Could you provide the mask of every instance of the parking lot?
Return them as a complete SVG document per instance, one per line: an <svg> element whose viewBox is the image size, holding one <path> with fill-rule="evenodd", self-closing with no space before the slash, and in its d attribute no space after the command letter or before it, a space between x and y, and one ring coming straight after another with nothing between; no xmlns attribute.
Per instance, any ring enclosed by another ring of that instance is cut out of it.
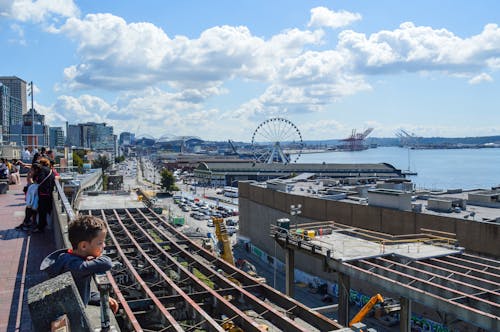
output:
<svg viewBox="0 0 500 332"><path fill-rule="evenodd" d="M236 242L236 236L239 226L238 224L239 220L237 206L230 205L221 203L215 200L201 198L185 192L182 192L170 197L157 200L157 205L162 207L168 218L180 217L184 217L184 225L178 225L186 235L196 237L209 237L213 235L215 231L212 219L214 217L224 219L228 234L231 238L231 242Z"/></svg>

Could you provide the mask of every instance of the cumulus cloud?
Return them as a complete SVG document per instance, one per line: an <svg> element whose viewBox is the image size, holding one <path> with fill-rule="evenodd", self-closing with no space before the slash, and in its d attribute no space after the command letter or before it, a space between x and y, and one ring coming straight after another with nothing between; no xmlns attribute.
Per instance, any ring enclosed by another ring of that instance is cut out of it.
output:
<svg viewBox="0 0 500 332"><path fill-rule="evenodd" d="M156 88L149 88L138 91L126 92L119 95L114 102L110 103L99 97L85 94L78 97L63 95L58 98L55 104L45 109L44 114L50 114L51 125L64 125L65 120L71 123L96 122L104 122L114 127L115 132L130 131L140 134L146 133L157 138L165 134L178 135L190 135L208 137L220 137L221 111L215 108L207 109L197 102L197 94L189 91L171 92L166 92ZM238 137L241 133L241 125L233 121L232 128L227 133L233 132ZM216 92L213 91L200 92L208 95Z"/></svg>
<svg viewBox="0 0 500 332"><path fill-rule="evenodd" d="M473 85L478 84L485 82L492 82L493 80L493 78L489 75L485 73L481 73L481 74L475 76L471 78L468 82Z"/></svg>
<svg viewBox="0 0 500 332"><path fill-rule="evenodd" d="M483 31L479 34L468 38L462 39L446 29L435 29L424 26L416 26L410 22L402 23L399 28L393 31L380 31L369 36L350 30L342 31L339 35L339 43L337 49L351 54L352 63L360 73L369 74L388 74L401 72L436 71L453 74L462 73L474 73L488 66L490 61L499 57L500 53L500 30L497 25L493 24L486 25Z"/></svg>
<svg viewBox="0 0 500 332"><path fill-rule="evenodd" d="M54 111L62 121L67 121L71 123L92 122L106 122L106 115L110 112L114 110L114 107L101 98L94 96L85 94L78 97L68 96L65 95L59 96L54 106L52 107Z"/></svg>
<svg viewBox="0 0 500 332"><path fill-rule="evenodd" d="M318 7L311 9L311 16L310 20L308 24L309 27L327 27L335 29L342 27L347 26L354 22L362 19L361 14L357 13L352 13L344 10L340 11L334 11L329 9L325 7Z"/></svg>
<svg viewBox="0 0 500 332"><path fill-rule="evenodd" d="M318 139L335 139L341 138L348 135L352 129L347 125L335 120L329 119L324 119L326 120L318 121L306 122L300 125L299 129L304 137L311 140Z"/></svg>
<svg viewBox="0 0 500 332"><path fill-rule="evenodd" d="M77 42L79 63L65 68L66 88L77 89L94 88L120 91L138 89L166 84L179 98L182 94L190 103L201 104L212 96L228 92L220 87L232 79L258 81L268 85L262 95L251 98L232 113L229 117L249 118L253 116L267 116L282 112L322 111L328 105L350 95L371 89L369 76L405 72L435 72L470 79L471 83L487 80L485 76L477 76L486 68L493 70L500 66L500 31L496 25L488 24L480 34L467 38L461 38L447 30L415 25L408 21L395 30L386 30L368 35L350 30L340 31L338 44L333 48L326 48L322 45L325 32L320 30L287 29L267 39L255 36L245 26L216 26L201 32L199 37L191 39L184 36L169 37L161 28L147 22L131 23L111 14L90 14L82 18L72 17L55 32L67 35ZM312 9L309 26L342 26L360 19L361 15L341 11L335 12L323 7ZM321 44L322 50L312 50ZM177 98L176 105L183 104Z"/></svg>
<svg viewBox="0 0 500 332"><path fill-rule="evenodd" d="M0 2L0 16L6 17L24 22L30 22L39 23L59 17L70 17L79 15L79 9L72 0L34 0L36 1L28 0L4 0Z"/></svg>
<svg viewBox="0 0 500 332"><path fill-rule="evenodd" d="M69 88L82 88L94 86L110 89L131 89L166 81L174 89L193 88L204 88L236 77L266 81L272 78L282 58L300 54L306 45L320 42L323 32L319 31L303 31L296 29L287 30L274 36L268 41L252 35L247 27L219 26L207 29L200 34L199 38L192 39L182 36L171 38L161 29L150 23L128 23L121 18L110 14L91 14L82 19L70 18L57 32L65 34L77 41L80 63L66 68L64 72Z"/></svg>

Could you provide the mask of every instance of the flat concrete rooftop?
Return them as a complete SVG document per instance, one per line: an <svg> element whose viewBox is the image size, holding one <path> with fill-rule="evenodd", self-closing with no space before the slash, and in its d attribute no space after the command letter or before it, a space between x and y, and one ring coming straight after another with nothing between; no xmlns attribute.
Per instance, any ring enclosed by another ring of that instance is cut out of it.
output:
<svg viewBox="0 0 500 332"><path fill-rule="evenodd" d="M446 248L447 247L422 243L417 241L397 244L384 244L371 241L344 234L333 230L332 234L317 236L311 241L311 243L331 250L331 257L338 260L348 261L393 255L404 257L413 260L417 260L445 256L462 252L463 250Z"/></svg>
<svg viewBox="0 0 500 332"><path fill-rule="evenodd" d="M117 195L114 193L107 194L105 193L101 193L94 195L82 194L79 198L77 204L77 210L105 209L112 209L135 208L143 208L144 204L140 201L138 201L138 197L134 191L127 194Z"/></svg>

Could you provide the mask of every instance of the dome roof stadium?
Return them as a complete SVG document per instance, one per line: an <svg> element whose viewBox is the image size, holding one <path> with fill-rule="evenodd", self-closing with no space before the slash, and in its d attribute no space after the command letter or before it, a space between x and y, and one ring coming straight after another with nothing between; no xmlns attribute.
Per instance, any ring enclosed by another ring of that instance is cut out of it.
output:
<svg viewBox="0 0 500 332"><path fill-rule="evenodd" d="M195 136L175 136L170 134L166 134L162 136L155 142L158 143L167 143L182 142L193 141L191 140L200 141L204 141L200 138Z"/></svg>
<svg viewBox="0 0 500 332"><path fill-rule="evenodd" d="M155 140L156 142L156 138L151 135L143 133L139 135L136 135L136 140L146 139L151 140Z"/></svg>
<svg viewBox="0 0 500 332"><path fill-rule="evenodd" d="M152 136L147 134L142 134L138 136L135 139L136 144L140 145L151 146L155 143L156 139Z"/></svg>

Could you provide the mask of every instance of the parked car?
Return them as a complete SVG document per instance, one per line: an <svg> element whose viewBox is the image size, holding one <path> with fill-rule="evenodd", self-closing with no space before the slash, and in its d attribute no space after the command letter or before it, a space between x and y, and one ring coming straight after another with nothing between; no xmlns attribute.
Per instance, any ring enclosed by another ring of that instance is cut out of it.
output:
<svg viewBox="0 0 500 332"><path fill-rule="evenodd" d="M227 229L228 236L229 234L230 236L236 233L237 233L238 229L234 226L228 226Z"/></svg>
<svg viewBox="0 0 500 332"><path fill-rule="evenodd" d="M232 219L228 219L225 221L227 226L234 226L238 225L238 222L236 220Z"/></svg>

